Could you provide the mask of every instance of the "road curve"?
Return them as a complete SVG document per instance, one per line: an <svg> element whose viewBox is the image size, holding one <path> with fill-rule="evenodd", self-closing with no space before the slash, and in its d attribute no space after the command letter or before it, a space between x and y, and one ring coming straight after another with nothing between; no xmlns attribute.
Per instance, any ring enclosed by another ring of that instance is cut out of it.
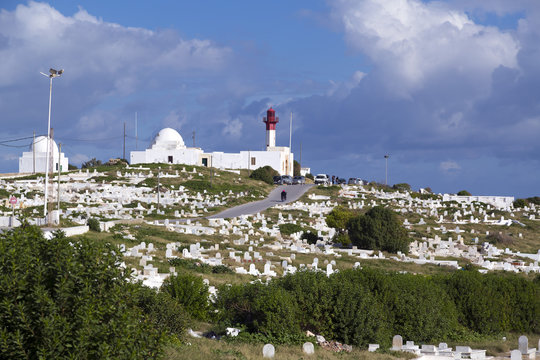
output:
<svg viewBox="0 0 540 360"><path fill-rule="evenodd" d="M243 215L251 215L265 210L278 203L281 203L281 191L284 190L287 192L287 200L283 203L288 203L296 200L299 198L314 185L312 184L307 184L303 185L283 185L279 186L273 190L271 192L267 198L263 200L249 203L238 206L225 210L220 213L206 217L209 219L214 218L228 218L237 217Z"/></svg>

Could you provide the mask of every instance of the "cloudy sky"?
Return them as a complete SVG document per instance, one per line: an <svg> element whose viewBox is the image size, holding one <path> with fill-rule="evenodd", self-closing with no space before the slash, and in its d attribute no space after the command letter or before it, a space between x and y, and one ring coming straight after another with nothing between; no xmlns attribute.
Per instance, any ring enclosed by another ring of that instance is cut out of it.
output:
<svg viewBox="0 0 540 360"><path fill-rule="evenodd" d="M437 193L466 190L479 195L508 195L520 197L540 195L540 2L533 0L455 0L441 1L395 0L211 1L106 1L96 0L35 2L4 0L0 3L0 118L0 172L18 171L18 158L31 141L8 142L4 141L46 133L49 81L40 74L51 67L65 69L65 75L53 81L52 127L66 154L75 166L92 157L104 160L122 155L123 125L127 130L126 151L145 148L161 127L175 127L190 146L194 131L196 145L207 151L261 150L264 146L264 125L261 121L267 107L274 106L279 117L277 145L288 145L289 118L293 112L293 152L314 173L325 173L385 182L385 154L389 153L389 183L407 182L415 188L430 186ZM138 119L138 142L135 138L135 113Z"/></svg>

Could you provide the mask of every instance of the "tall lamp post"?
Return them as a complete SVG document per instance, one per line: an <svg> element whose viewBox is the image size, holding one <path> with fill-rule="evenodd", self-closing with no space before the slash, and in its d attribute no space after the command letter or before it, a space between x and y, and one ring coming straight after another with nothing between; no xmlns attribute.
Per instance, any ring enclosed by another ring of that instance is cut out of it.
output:
<svg viewBox="0 0 540 360"><path fill-rule="evenodd" d="M45 193L44 210L44 216L47 216L48 185L49 165L50 148L51 144L50 142L51 116L52 85L53 78L61 76L65 70L57 70L50 68L49 72L50 74L48 75L42 72L40 72L42 75L48 77L50 80L49 108L48 115L47 140L46 163ZM35 146L35 144L32 145Z"/></svg>
<svg viewBox="0 0 540 360"><path fill-rule="evenodd" d="M385 160L385 185L388 185L388 159L390 156L389 154L385 154L384 156Z"/></svg>

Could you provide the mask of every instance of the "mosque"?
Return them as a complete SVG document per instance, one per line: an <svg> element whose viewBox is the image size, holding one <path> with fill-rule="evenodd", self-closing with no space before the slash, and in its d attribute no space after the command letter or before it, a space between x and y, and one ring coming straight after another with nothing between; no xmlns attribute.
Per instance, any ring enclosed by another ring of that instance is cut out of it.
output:
<svg viewBox="0 0 540 360"><path fill-rule="evenodd" d="M19 157L19 173L45 173L47 164L47 136L37 136L30 146L29 151L23 153L21 157ZM60 171L68 171L68 158L61 152L59 160L59 150L55 141L51 139L51 147L52 151L48 152L50 156L51 154L52 168L49 169L53 171L58 171L60 165Z"/></svg>
<svg viewBox="0 0 540 360"><path fill-rule="evenodd" d="M200 148L186 146L181 135L176 130L169 128L164 128L157 134L149 148L143 151L131 151L130 156L130 164L153 163L162 163L181 164L212 167L222 169L253 169L269 165L282 175L293 175L293 154L289 147L276 147L276 125L280 120L275 115L275 111L271 107L262 121L266 124L266 151L240 151L240 153L230 153L218 152L206 153Z"/></svg>

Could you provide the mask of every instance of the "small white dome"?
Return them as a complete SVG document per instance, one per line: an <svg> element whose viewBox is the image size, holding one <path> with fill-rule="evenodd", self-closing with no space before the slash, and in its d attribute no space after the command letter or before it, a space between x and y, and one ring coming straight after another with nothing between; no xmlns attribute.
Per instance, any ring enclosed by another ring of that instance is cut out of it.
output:
<svg viewBox="0 0 540 360"><path fill-rule="evenodd" d="M33 145L36 153L41 153L46 154L47 152L47 136L39 136L37 137L36 137L34 142L30 145L29 149L32 153L33 150L32 147ZM58 147L55 141L53 139L52 141L52 154L54 160L58 157Z"/></svg>
<svg viewBox="0 0 540 360"><path fill-rule="evenodd" d="M152 149L164 149L168 150L181 149L186 147L182 137L177 131L171 128L164 128L156 135L151 146Z"/></svg>

